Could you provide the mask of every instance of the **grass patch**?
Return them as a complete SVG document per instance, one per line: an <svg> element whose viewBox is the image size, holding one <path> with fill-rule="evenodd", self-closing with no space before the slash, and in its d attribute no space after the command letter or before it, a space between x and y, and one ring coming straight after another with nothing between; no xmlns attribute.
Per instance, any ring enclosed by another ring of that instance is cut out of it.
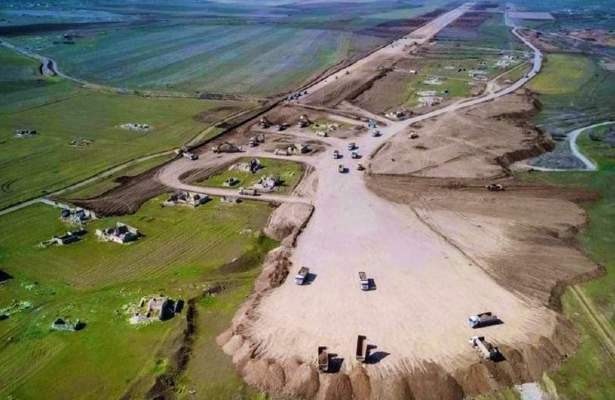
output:
<svg viewBox="0 0 615 400"><path fill-rule="evenodd" d="M282 185L277 188L277 192L282 193L290 193L298 183L303 173L303 166L299 163L290 161L264 158L259 158L263 167L255 173L244 172L236 170L229 170L227 169L204 180L198 181L196 183L203 186L214 187L225 187L224 183L228 178L233 177L239 179L239 183L233 187L250 187L257 183L260 178L267 176L279 176L283 181ZM248 163L252 158L241 158L234 163Z"/></svg>
<svg viewBox="0 0 615 400"><path fill-rule="evenodd" d="M608 272L605 277L583 284L582 289L597 307L599 311L605 315L611 326L615 328L615 185L615 149L602 142L594 142L588 139L588 131L580 137L578 142L583 152L598 163L599 170L595 172L534 173L521 175L525 180L550 184L579 187L600 193L601 197L598 201L583 205L589 216L589 225L579 234L578 238L585 252L596 262L605 266ZM564 313L575 322L583 337L582 345L576 353L556 372L551 376L556 385L560 397L564 399L609 399L615 397L615 366L607 354L602 348L593 327L586 317L582 309L568 291L563 297ZM600 135L607 127L596 128L596 134Z"/></svg>
<svg viewBox="0 0 615 400"><path fill-rule="evenodd" d="M559 95L575 93L585 84L590 80L596 67L588 57L566 54L549 54L546 58L544 65L544 70L535 78L530 83L529 88L541 94L554 95Z"/></svg>
<svg viewBox="0 0 615 400"><path fill-rule="evenodd" d="M100 220L87 225L88 233L82 241L65 247L44 249L37 247L37 242L67 229L59 220L58 210L44 205L31 206L0 218L0 265L14 278L0 287L0 308L10 304L14 299L32 302L34 308L19 312L0 322L0 340L4 344L0 350L0 397L61 399L70 398L119 398L133 382L150 379L168 369L164 353L167 342L182 329L184 315L165 322L139 327L130 326L122 308L125 304L137 301L143 294L162 293L186 299L198 295L200 289L209 283L221 280L233 283L230 296L237 296L235 301L218 305L210 314L211 320L218 320L214 313L229 316L240 301L249 291L263 256L276 243L259 235L271 210L266 204L248 201L236 206L229 206L215 200L197 209L159 207L164 195L147 202L135 215ZM137 242L125 246L99 242L94 238L93 229L111 224L118 220L124 221L141 229L145 236ZM84 330L74 333L49 331L49 326L55 317L81 318L87 324ZM237 271L222 271L220 267L244 255L249 264ZM227 387L229 392L244 390L234 372ZM199 335L216 335L218 327L205 325L199 328ZM216 369L219 365L209 363L208 368Z"/></svg>
<svg viewBox="0 0 615 400"><path fill-rule="evenodd" d="M207 113L209 120L222 119L227 113L230 105L234 111L239 106L249 107L247 103L227 102L191 99L147 98L138 96L103 93L72 87L68 97L53 100L45 99L45 103L34 107L5 111L0 120L0 209L23 200L38 196L87 178L112 166L146 155L178 147L208 127L207 123L201 122L203 113ZM2 68L22 70L28 77L34 65L22 57L13 57L7 60L13 64ZM154 127L150 132L138 132L123 129L119 126L128 123L146 123ZM10 96L18 96L27 103L31 97L37 97L39 93L30 89L14 90ZM20 128L35 129L39 134L28 138L15 138L15 130ZM41 85L50 91L66 82L52 83L43 80ZM0 91L17 81L0 81Z"/></svg>

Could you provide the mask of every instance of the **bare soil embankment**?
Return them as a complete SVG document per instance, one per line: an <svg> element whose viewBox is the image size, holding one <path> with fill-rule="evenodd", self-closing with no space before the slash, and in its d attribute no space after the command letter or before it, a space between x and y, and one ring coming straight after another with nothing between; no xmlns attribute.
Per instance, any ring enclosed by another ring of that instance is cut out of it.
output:
<svg viewBox="0 0 615 400"><path fill-rule="evenodd" d="M499 362L481 360L468 346L456 348L456 340L438 342L439 347L447 348L456 359L408 361L383 369L377 364L346 364L338 373L320 374L312 358L296 356L289 350L285 357L271 357L271 348L254 337L254 329L263 311L259 306L270 300L273 289L284 284L292 264L292 244L300 230L298 224L308 215L300 213L279 235L291 233L292 240L270 254L252 296L237 313L230 329L219 337L219 341L247 382L267 392L309 399L457 399L484 393L505 386L538 380L546 370L554 369L578 346L578 338L570 323L557 313L559 294L563 285L600 274L600 268L587 259L576 246L575 233L585 224L586 215L576 203L593 199L593 194L570 189L564 190L516 182L507 169L510 163L549 149L549 142L540 131L523 121L535 111L536 103L527 94L507 97L453 116L445 116L416 128L422 138L456 138L444 151L436 147L429 157L431 169L420 168L412 155L418 151L430 153L429 149L414 149L416 141L403 134L392 138L395 144L381 149L371 162L372 173L366 178L367 187L382 198L409 210L415 221L433 232L444 246L455 249L470 261L469 274L486 274L507 292L534 308L545 320L532 321L538 329L524 332L517 338L498 344L498 340L513 323L514 314L504 321L503 330L489 330L505 357ZM488 192L483 185L496 181L507 187L505 192ZM459 161L454 168L449 168L451 157ZM439 306L442 311L454 305L444 303ZM279 345L288 342L287 338L278 338ZM464 149L459 155L453 152L459 147ZM384 271L380 271L381 282L385 281ZM424 272L415 271L419 280ZM314 182L302 185L313 188Z"/></svg>

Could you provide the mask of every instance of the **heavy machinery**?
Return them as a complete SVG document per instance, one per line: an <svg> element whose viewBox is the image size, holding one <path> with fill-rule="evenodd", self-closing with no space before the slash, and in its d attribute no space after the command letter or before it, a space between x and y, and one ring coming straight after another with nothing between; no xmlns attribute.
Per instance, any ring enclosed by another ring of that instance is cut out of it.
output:
<svg viewBox="0 0 615 400"><path fill-rule="evenodd" d="M490 312L486 312L473 315L468 318L469 326L474 329L484 327L501 323L501 320L495 315Z"/></svg>
<svg viewBox="0 0 615 400"><path fill-rule="evenodd" d="M483 336L473 336L470 340L470 344L479 352L484 359L493 360L497 360L501 355L498 348L487 341L485 339Z"/></svg>
<svg viewBox="0 0 615 400"><path fill-rule="evenodd" d="M367 344L367 340L366 336L360 335L358 335L356 347L356 360L360 362L365 362L368 358L369 357L368 352L369 349Z"/></svg>
<svg viewBox="0 0 615 400"><path fill-rule="evenodd" d="M337 150L334 150L333 153L333 159L338 159L342 158L342 157L341 153Z"/></svg>
<svg viewBox="0 0 615 400"><path fill-rule="evenodd" d="M328 372L329 370L330 358L326 346L319 346L318 349L318 367L321 372Z"/></svg>
<svg viewBox="0 0 615 400"><path fill-rule="evenodd" d="M348 143L347 147L349 151L353 151L353 150L357 149L357 146L355 142L350 142L352 143Z"/></svg>
<svg viewBox="0 0 615 400"><path fill-rule="evenodd" d="M250 196L258 196L258 192L257 189L251 188L245 188L241 187L243 188L239 188L239 195Z"/></svg>
<svg viewBox="0 0 615 400"><path fill-rule="evenodd" d="M505 189L503 185L494 183L492 183L485 186L487 190L493 192L497 192L504 191Z"/></svg>
<svg viewBox="0 0 615 400"><path fill-rule="evenodd" d="M303 285L305 282L309 273L309 268L305 267L301 267L295 277L295 283L298 285Z"/></svg>
<svg viewBox="0 0 615 400"><path fill-rule="evenodd" d="M360 289L364 291L368 291L370 288L370 284L365 272L361 271L360 273L359 271Z"/></svg>
<svg viewBox="0 0 615 400"><path fill-rule="evenodd" d="M308 119L307 115L301 115L298 123L299 128L304 128L308 127L311 123L312 122Z"/></svg>
<svg viewBox="0 0 615 400"><path fill-rule="evenodd" d="M352 151L351 156L352 159L357 159L361 158L360 154L356 151Z"/></svg>
<svg viewBox="0 0 615 400"><path fill-rule="evenodd" d="M346 167L343 166L345 165L339 164L338 167L338 172L344 174L342 173L346 173L347 171Z"/></svg>
<svg viewBox="0 0 615 400"><path fill-rule="evenodd" d="M268 129L272 124L266 117L261 117L259 122L259 126L264 129Z"/></svg>
<svg viewBox="0 0 615 400"><path fill-rule="evenodd" d="M365 170L365 167L360 163L357 164L357 169L358 171L362 171Z"/></svg>

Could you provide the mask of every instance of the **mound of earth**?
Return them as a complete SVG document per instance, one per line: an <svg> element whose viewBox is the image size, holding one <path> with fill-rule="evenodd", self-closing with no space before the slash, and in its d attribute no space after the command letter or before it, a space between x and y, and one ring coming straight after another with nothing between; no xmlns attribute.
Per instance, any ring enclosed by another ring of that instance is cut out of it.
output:
<svg viewBox="0 0 615 400"><path fill-rule="evenodd" d="M539 105L532 96L525 93L518 93L478 107L447 114L439 118L427 121L420 127L394 137L383 146L373 158L370 170L375 174L412 175L426 177L486 178L503 174L512 162L541 154L553 148L553 143L539 130L524 122L538 110ZM411 134L417 134L418 138L412 138Z"/></svg>

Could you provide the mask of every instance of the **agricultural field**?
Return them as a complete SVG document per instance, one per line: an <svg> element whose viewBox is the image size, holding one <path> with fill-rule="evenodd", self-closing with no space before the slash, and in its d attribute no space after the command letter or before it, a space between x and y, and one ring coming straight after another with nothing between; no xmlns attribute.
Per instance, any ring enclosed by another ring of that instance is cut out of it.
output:
<svg viewBox="0 0 615 400"><path fill-rule="evenodd" d="M64 72L84 80L115 87L217 94L243 94L266 96L288 91L325 69L346 58L360 54L383 43L401 32L394 30L378 29L379 25L401 18L399 14L387 13L392 8L407 18L438 8L444 1L430 2L427 6L417 1L404 4L385 0L358 3L350 10L343 3L301 4L258 4L243 2L202 4L184 0L172 6L161 3L150 3L147 14L132 5L117 1L92 3L94 10L101 14L98 19L87 18L81 23L75 23L76 14L67 15L64 8L58 10L60 17L64 17L66 29L45 30L41 25L53 16L53 8L42 13L36 26L6 29L10 42L56 59ZM6 19L12 20L19 5L14 5ZM35 13L28 9L25 16Z"/></svg>
<svg viewBox="0 0 615 400"><path fill-rule="evenodd" d="M0 338L3 344L0 354L0 397L61 399L70 398L120 398L126 389L139 393L151 387L155 376L167 371L173 356L172 351L185 321L185 315L143 326L129 325L125 305L139 301L142 296L161 293L186 300L196 298L203 325L199 323L195 341L199 346L219 334L229 319L235 307L249 291L263 256L275 243L259 234L271 210L265 203L245 202L240 205L227 205L215 199L196 209L181 207L159 207L164 195L147 202L135 215L93 221L86 226L88 232L81 241L62 247L39 248L38 242L70 229L59 220L59 210L43 205L31 206L0 218L0 266L14 278L0 286L0 309L9 306L13 301L28 302L30 306L0 321ZM108 226L118 220L141 229L143 238L127 246L100 242L94 237L94 229ZM229 365L217 371L217 381L200 384L226 387L227 393L241 393L247 390ZM56 317L80 318L86 326L78 332L53 332L48 328ZM209 369L218 369L217 359L223 356L221 350L213 345L207 349L212 358L199 361ZM222 282L226 289L217 297L201 297L202 290ZM237 259L232 268L222 267ZM120 363L116 354L123 354Z"/></svg>
<svg viewBox="0 0 615 400"><path fill-rule="evenodd" d="M0 81L0 90L6 91L11 100L0 99L0 208L62 188L119 164L147 155L171 150L190 140L212 125L211 121L219 120L232 113L255 106L247 102L203 100L184 98L149 98L133 95L122 95L82 89L61 80L36 77L38 64L20 56L10 56L4 49L0 54L5 63L0 67L11 75L1 75L12 79ZM129 129L122 124L138 123L150 125L147 131ZM24 137L16 137L17 129L37 130L35 135ZM215 135L219 130L210 130L209 136Z"/></svg>
<svg viewBox="0 0 615 400"><path fill-rule="evenodd" d="M576 128L615 118L615 100L612 94L615 89L615 72L605 70L598 65L598 60L585 56L561 53L561 54L547 54L543 70L538 77L530 82L529 88L539 94L543 109L535 118L536 122L552 134L561 134L566 133Z"/></svg>
<svg viewBox="0 0 615 400"><path fill-rule="evenodd" d="M524 180L566 186L580 187L600 194L600 199L595 202L583 205L588 214L590 222L586 229L579 234L578 238L583 248L592 259L606 268L607 275L579 286L600 313L605 316L612 329L615 329L615 246L615 189L613 185L615 178L615 148L604 141L594 141L588 138L590 132L586 132L577 140L582 152L598 163L599 171L593 172L535 173L522 176ZM557 371L549 375L555 383L561 399L571 400L580 398L595 399L607 399L615 397L615 367L607 351L605 351L596 329L583 310L577 299L569 289L563 297L562 301L565 314L574 322L581 334L582 340L579 350ZM603 138L609 127L594 128L593 135Z"/></svg>
<svg viewBox="0 0 615 400"><path fill-rule="evenodd" d="M264 158L259 158L263 167L254 173L227 169L204 180L197 181L196 184L204 186L215 187L225 187L224 182L232 176L240 181L233 187L250 187L257 183L262 178L269 176L275 176L280 177L282 181L282 185L277 188L277 193L287 193L291 192L300 180L303 174L303 168L302 164L290 161ZM236 161L234 164L250 162L251 158L243 158Z"/></svg>
<svg viewBox="0 0 615 400"><path fill-rule="evenodd" d="M482 93L487 81L515 68L527 60L525 49L505 25L501 14L470 13L470 16L461 18L438 34L435 42L420 49L416 55L398 63L395 69L373 85L373 90L366 92L357 98L358 105L366 108L375 113L385 113L396 109L401 106L409 108L421 107L430 104L430 99L435 99L434 105ZM398 90L400 86L405 90Z"/></svg>

